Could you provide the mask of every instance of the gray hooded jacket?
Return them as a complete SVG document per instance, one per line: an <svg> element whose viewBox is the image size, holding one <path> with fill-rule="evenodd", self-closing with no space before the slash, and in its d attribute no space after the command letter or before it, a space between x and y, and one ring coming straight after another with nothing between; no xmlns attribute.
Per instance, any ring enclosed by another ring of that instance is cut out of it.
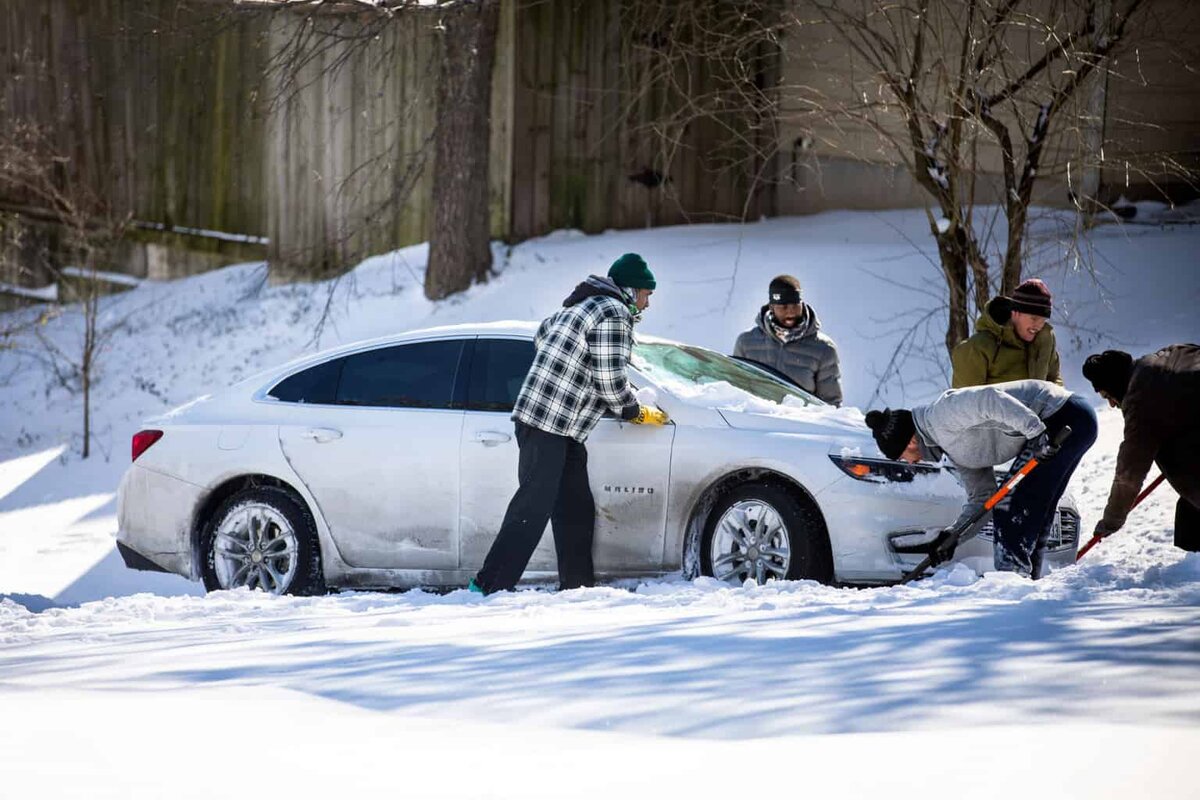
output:
<svg viewBox="0 0 1200 800"><path fill-rule="evenodd" d="M1070 392L1055 384L1038 380L1022 380L991 385L948 390L930 404L912 408L912 414L924 455L936 460L944 453L958 468L968 499L955 525L963 522L981 508L997 487L993 467L1016 458L1029 440L1045 432L1044 420L1059 410L1071 396Z"/></svg>
<svg viewBox="0 0 1200 800"><path fill-rule="evenodd" d="M770 306L764 305L757 316L755 326L739 335L735 344L733 355L766 365L783 373L802 388L828 403L841 406L842 400L839 357L833 340L820 330L820 321L812 307L805 303L803 316L798 322L788 342L781 342L772 330L767 315Z"/></svg>

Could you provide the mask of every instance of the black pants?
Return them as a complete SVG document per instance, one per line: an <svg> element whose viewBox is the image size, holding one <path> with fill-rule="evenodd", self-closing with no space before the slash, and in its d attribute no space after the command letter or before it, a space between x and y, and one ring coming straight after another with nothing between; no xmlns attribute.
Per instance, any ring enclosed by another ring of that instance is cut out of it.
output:
<svg viewBox="0 0 1200 800"><path fill-rule="evenodd" d="M1176 547L1189 552L1200 552L1200 508L1181 497L1176 506L1174 543Z"/></svg>
<svg viewBox="0 0 1200 800"><path fill-rule="evenodd" d="M1055 456L1042 462L1025 477L1006 501L997 505L993 513L995 532L994 562L997 570L1012 571L1036 578L1040 577L1046 543L1054 516L1058 513L1059 500L1080 460L1097 438L1098 428L1095 412L1081 398L1073 395L1058 411L1043 421L1051 440L1066 426L1072 427L1072 433ZM1021 457L1018 463L1029 459Z"/></svg>
<svg viewBox="0 0 1200 800"><path fill-rule="evenodd" d="M496 539L476 577L476 583L487 593L513 589L524 571L549 521L553 529L561 590L594 585L592 551L595 516L595 508L587 471L587 452L584 444L571 438L550 433L516 422L515 427L519 450L518 489L511 500Z"/></svg>

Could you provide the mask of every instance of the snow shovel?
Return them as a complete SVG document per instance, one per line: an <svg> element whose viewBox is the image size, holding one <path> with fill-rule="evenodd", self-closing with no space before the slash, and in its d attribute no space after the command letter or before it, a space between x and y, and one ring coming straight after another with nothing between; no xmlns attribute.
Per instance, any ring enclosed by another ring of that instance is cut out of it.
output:
<svg viewBox="0 0 1200 800"><path fill-rule="evenodd" d="M1008 477L996 492L987 500L982 508L953 530L956 539L955 548L974 536L975 532L965 535L969 531L988 513L1010 493L1041 462L1035 457L1029 459L1018 471ZM919 577L931 566L933 556L929 555L914 568L902 577L898 584L905 584ZM1064 426L1053 440L1054 447L1059 448L1072 432L1069 426Z"/></svg>
<svg viewBox="0 0 1200 800"><path fill-rule="evenodd" d="M1137 507L1147 496L1157 488L1160 483L1164 480L1165 476L1160 474L1153 482L1138 495L1130 507L1130 511ZM1076 558L1076 563L1091 549L1105 537L1093 536L1078 552Z"/></svg>

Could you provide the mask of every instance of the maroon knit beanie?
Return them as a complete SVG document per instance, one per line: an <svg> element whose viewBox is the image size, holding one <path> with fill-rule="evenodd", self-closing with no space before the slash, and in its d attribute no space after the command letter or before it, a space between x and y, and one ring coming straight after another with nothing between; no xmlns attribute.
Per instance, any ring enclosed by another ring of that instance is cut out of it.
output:
<svg viewBox="0 0 1200 800"><path fill-rule="evenodd" d="M1047 318L1051 316L1052 304L1052 295L1045 283L1041 279L1033 278L1025 281L1012 292L1011 299L1012 310Z"/></svg>

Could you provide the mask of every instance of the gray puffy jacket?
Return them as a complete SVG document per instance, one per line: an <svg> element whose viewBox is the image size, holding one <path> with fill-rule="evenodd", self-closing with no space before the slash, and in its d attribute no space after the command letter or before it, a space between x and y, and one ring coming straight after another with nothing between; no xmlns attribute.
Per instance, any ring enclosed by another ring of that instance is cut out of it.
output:
<svg viewBox="0 0 1200 800"><path fill-rule="evenodd" d="M956 524L963 522L983 505L997 487L993 467L1016 458L1029 440L1045 432L1044 420L1059 410L1071 396L1070 392L1055 384L1038 380L1021 380L983 386L948 390L930 404L913 408L912 412L920 442L933 457L943 453L958 467L968 499Z"/></svg>
<svg viewBox="0 0 1200 800"><path fill-rule="evenodd" d="M842 400L839 358L834 341L820 330L820 321L812 307L806 303L804 315L796 325L794 337L785 344L776 337L767 318L768 306L764 305L757 316L755 326L739 335L736 341L733 354L765 365L783 373L802 388L828 403L841 406Z"/></svg>

